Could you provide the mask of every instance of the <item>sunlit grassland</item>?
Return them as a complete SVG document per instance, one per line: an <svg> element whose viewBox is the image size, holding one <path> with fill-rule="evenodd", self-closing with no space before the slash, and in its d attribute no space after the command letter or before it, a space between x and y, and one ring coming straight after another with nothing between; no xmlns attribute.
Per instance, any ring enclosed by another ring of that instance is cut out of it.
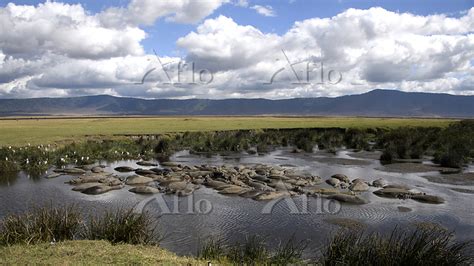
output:
<svg viewBox="0 0 474 266"><path fill-rule="evenodd" d="M80 140L87 136L108 136L154 134L191 131L210 131L225 130L279 128L329 128L333 127L346 128L394 128L403 126L444 127L455 121L451 119L397 118L373 118L351 117L270 117L261 116L257 117L132 117L98 118L85 117L81 118L66 118L44 119L39 118L27 119L8 119L0 120L0 146L12 145L17 146L23 146L29 144L45 144L60 141Z"/></svg>

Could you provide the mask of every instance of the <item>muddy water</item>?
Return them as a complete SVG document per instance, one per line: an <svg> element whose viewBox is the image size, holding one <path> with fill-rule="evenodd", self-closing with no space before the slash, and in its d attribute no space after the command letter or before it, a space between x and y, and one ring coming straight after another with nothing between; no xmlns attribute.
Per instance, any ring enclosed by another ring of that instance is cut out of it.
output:
<svg viewBox="0 0 474 266"><path fill-rule="evenodd" d="M184 165L219 165L223 164L240 165L264 164L281 166L306 171L325 178L337 173L345 174L351 178L363 178L370 181L382 177L390 183L401 183L409 185L417 190L443 197L447 202L440 205L425 204L410 200L380 198L372 194L373 188L362 195L371 202L363 206L345 204L338 206L326 200L297 196L292 202L278 201L268 214L268 203L232 196L220 195L211 189L203 187L194 192L192 197L177 198L171 195L159 195L151 201L149 196L138 195L128 192L128 188L95 196L91 196L72 191L69 185L63 183L72 177L62 176L54 179L34 178L21 173L17 176L3 177L0 183L0 216L24 210L35 204L75 203L83 212L98 212L118 206L132 207L146 202L144 209L156 217L159 222L159 227L164 236L162 246L179 254L194 255L200 242L212 235L230 243L244 239L248 235L256 234L266 237L270 244L275 246L293 236L297 239L309 241L310 250L306 256L316 256L332 234L341 228L326 221L330 218L348 218L364 223L370 230L385 231L390 230L396 225L403 227L420 222L430 222L437 223L455 232L458 239L474 239L474 195L455 191L450 188L460 188L473 190L474 186L461 186L433 183L426 180L423 175L437 175L437 172L410 173L395 173L385 171L377 160L360 158L373 156L357 156L348 151L341 151L334 155L322 152L294 154L288 150L282 149L263 155L232 154L228 155L206 156L192 155L185 151L176 153L171 159ZM127 165L138 168L134 161L106 162L107 170L112 172L114 167ZM399 212L398 206L410 207L411 212ZM472 166L466 171L474 171ZM202 203L199 208L195 203Z"/></svg>

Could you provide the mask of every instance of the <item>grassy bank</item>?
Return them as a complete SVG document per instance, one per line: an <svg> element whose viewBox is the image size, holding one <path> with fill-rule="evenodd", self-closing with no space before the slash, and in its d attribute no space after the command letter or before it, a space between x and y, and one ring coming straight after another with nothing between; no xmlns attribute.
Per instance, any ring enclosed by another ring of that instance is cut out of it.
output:
<svg viewBox="0 0 474 266"><path fill-rule="evenodd" d="M49 243L45 243L33 245L16 245L8 247L0 247L0 264L5 265L25 265L35 263L54 265L63 265L67 264L72 265L82 265L123 264L143 264L166 265L207 265L208 262L186 257L180 257L157 246L153 246L122 244L113 245L106 241L94 241L85 240L81 241L69 241L59 242L53 245Z"/></svg>
<svg viewBox="0 0 474 266"><path fill-rule="evenodd" d="M246 129L281 128L330 128L334 127L345 128L395 128L403 126L445 127L455 120L445 119L420 119L378 118L338 117L161 117L139 118L127 117L125 118L77 118L43 119L39 118L18 120L14 119L6 119L0 120L0 146L24 146L28 143L34 144L46 144L60 141L77 140L86 136L106 136L132 134L136 135L191 131L210 131Z"/></svg>

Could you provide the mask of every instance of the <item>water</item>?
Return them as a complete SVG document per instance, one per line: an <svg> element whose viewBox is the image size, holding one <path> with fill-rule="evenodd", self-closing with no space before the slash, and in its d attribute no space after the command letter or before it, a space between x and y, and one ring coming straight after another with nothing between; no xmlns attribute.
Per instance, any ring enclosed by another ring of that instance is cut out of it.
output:
<svg viewBox="0 0 474 266"><path fill-rule="evenodd" d="M293 237L299 240L307 240L310 244L307 256L315 256L326 243L329 237L341 227L325 222L329 218L350 218L365 223L370 230L389 231L396 225L403 227L419 222L428 222L437 223L455 232L458 239L474 239L474 207L473 194L457 192L449 189L455 187L473 190L474 186L461 186L433 183L426 180L421 176L437 174L433 172L412 174L385 172L377 160L353 158L349 151L341 151L336 156L319 151L312 154L292 154L289 150L281 149L262 156L241 154L216 155L211 157L192 155L185 151L176 153L170 160L187 165L199 165L203 164L216 165L226 164L237 165L249 165L258 163L283 166L305 171L326 178L336 173L346 174L351 178L363 178L369 181L384 177L389 183L405 183L418 190L443 197L447 202L440 205L425 204L410 200L388 199L378 197L369 192L363 194L371 203L364 205L342 205L338 213L332 213L335 206L329 205L329 212L323 210L328 201L314 198L308 198L307 212L303 211L304 196L295 197L294 201L300 213L292 213L287 201L277 203L270 214L261 213L267 203L239 197L220 195L211 189L203 187L197 190L191 198L179 198L177 203L172 195L159 195L171 211L178 209L179 213L171 214L163 214L163 206L152 200L144 209L157 217L160 230L165 236L160 245L181 255L195 255L200 242L211 236L217 237L229 243L243 240L246 236L255 234L266 237L271 246L276 246L281 242ZM0 181L0 216L26 210L33 205L74 203L84 212L99 212L119 206L132 207L141 202L147 201L150 197L129 192L127 188L96 196L92 196L72 191L70 185L64 183L72 178L65 175L54 179L34 178L21 173L17 176L4 176ZM194 203L208 201L212 207L211 213L188 213L190 209L189 200ZM109 163L103 162L107 166L106 171L112 172L116 166L127 166L148 168L136 165L134 161L122 161ZM398 206L410 207L412 212L398 212Z"/></svg>

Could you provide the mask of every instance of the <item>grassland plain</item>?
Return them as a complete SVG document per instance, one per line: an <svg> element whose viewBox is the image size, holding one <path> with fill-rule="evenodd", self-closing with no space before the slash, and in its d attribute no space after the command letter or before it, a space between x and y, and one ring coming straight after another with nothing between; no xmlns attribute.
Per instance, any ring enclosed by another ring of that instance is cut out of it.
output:
<svg viewBox="0 0 474 266"><path fill-rule="evenodd" d="M457 120L451 119L413 118L376 118L354 117L273 117L259 116L257 117L71 117L63 118L59 117L37 118L16 118L0 119L0 146L23 146L27 144L46 144L61 141L79 140L87 136L101 136L140 135L192 131L216 131L220 130L290 128L329 128L333 127L346 128L395 128L403 126L444 127Z"/></svg>

